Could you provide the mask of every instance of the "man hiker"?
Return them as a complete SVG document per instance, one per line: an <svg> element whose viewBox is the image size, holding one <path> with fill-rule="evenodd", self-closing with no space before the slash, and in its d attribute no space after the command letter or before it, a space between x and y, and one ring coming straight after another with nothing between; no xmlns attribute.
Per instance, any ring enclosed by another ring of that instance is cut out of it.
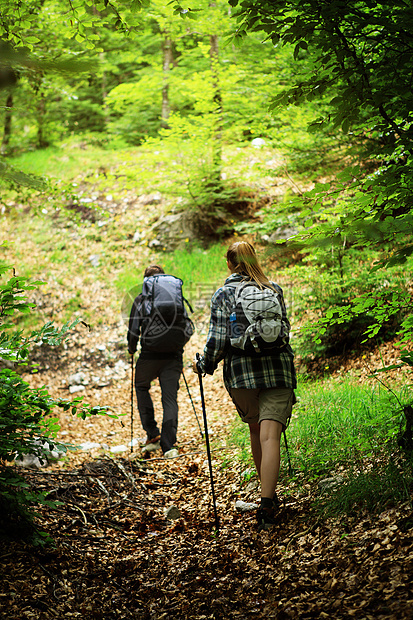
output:
<svg viewBox="0 0 413 620"><path fill-rule="evenodd" d="M178 411L177 395L179 387L179 381L183 368L183 347L193 332L193 325L185 310L182 295L182 280L166 274L160 265L151 265L145 269L142 291L134 300L130 314L127 338L129 354L133 355L136 351L140 339L141 350L135 367L135 386L139 413L142 426L147 436L145 445L142 450L147 456L151 451L161 448L164 458L173 458L179 455L175 445L177 437ZM155 418L153 402L150 393L151 382L158 378L161 390L163 417L160 432Z"/></svg>

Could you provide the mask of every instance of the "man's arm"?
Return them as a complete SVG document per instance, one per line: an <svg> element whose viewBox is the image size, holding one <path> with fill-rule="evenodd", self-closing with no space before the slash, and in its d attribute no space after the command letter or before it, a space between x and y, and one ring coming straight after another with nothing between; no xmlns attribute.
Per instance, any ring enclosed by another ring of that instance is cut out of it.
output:
<svg viewBox="0 0 413 620"><path fill-rule="evenodd" d="M142 306L141 301L141 295L138 296L133 303L129 320L128 332L127 336L128 348L129 353L132 355L136 352L139 340L141 328L141 323L142 319L141 314L141 310Z"/></svg>

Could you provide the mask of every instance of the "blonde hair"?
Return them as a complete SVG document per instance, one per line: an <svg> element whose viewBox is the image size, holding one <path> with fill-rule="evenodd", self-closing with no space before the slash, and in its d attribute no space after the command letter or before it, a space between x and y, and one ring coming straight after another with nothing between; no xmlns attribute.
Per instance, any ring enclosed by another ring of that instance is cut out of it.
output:
<svg viewBox="0 0 413 620"><path fill-rule="evenodd" d="M234 270L238 273L243 273L256 282L260 289L266 287L274 288L267 277L265 275L258 261L255 250L249 242L241 241L233 243L228 249L226 257L228 262L233 266Z"/></svg>

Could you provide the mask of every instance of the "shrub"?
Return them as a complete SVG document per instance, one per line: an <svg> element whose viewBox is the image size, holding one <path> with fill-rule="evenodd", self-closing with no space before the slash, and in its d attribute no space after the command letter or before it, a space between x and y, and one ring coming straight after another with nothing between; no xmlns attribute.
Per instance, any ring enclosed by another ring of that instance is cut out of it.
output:
<svg viewBox="0 0 413 620"><path fill-rule="evenodd" d="M106 408L85 404L80 397L70 401L63 399L53 399L45 388L33 389L16 371L6 367L0 370L0 535L18 535L28 538L35 544L40 544L48 540L45 534L36 529L33 519L33 507L37 502L51 507L55 505L47 500L42 493L32 491L22 475L18 473L10 465L16 457L32 454L42 460L47 458L46 444L51 451L55 448L66 450L65 446L57 443L55 439L59 428L56 418L50 417L55 407L60 407L84 419L90 415L106 413ZM11 362L17 366L25 363L31 344L36 342L51 345L58 345L65 339L69 330L76 322L66 324L59 330L49 323L26 337L15 327L13 320L15 313L27 313L35 305L27 302L26 292L37 286L39 282L29 283L27 279L14 276L5 283L0 285L0 354L4 362ZM8 268L3 265L0 268L0 275L4 275Z"/></svg>

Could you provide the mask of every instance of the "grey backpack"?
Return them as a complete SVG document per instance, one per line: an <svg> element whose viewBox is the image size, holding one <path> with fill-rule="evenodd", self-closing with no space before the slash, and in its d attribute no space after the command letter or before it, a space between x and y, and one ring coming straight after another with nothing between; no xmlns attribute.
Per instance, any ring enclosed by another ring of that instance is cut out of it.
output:
<svg viewBox="0 0 413 620"><path fill-rule="evenodd" d="M231 346L247 355L256 353L263 354L284 348L289 343L289 324L283 319L281 302L282 290L276 285L277 291L268 287L260 289L254 281L245 281L235 286L235 302L230 315L230 342Z"/></svg>

